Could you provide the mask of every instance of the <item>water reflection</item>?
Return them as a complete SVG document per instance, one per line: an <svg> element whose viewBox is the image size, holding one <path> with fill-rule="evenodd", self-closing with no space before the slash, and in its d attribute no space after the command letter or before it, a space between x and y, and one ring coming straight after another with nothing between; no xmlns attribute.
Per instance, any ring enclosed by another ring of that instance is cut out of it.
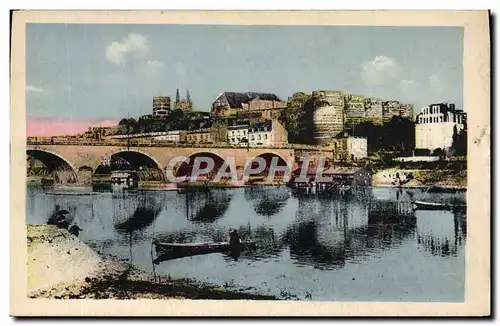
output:
<svg viewBox="0 0 500 326"><path fill-rule="evenodd" d="M245 188L245 198L249 201L253 203L255 212L259 215L269 217L273 216L277 214L282 211L283 207L287 204L287 201L290 197L290 193L288 189L284 187L273 188L257 187L253 187L249 188Z"/></svg>
<svg viewBox="0 0 500 326"><path fill-rule="evenodd" d="M431 213L423 211L419 213L417 233L417 242L420 248L436 256L446 257L451 256L456 256L459 249L464 244L466 237L466 219L465 212L459 211L450 212L444 211Z"/></svg>
<svg viewBox="0 0 500 326"><path fill-rule="evenodd" d="M257 188L189 190L161 192L128 192L121 194L104 193L88 196L56 195L48 193L28 191L27 210L27 223L44 224L56 204L74 212L76 223L84 230L80 235L81 239L102 253L126 260L146 270L182 277L186 276L221 283L236 281L240 285L258 287L265 283L266 288L275 289L283 287L312 291L314 298L321 297L327 299L342 297L335 284L346 284L342 277L347 273L358 280L376 273L387 276L405 273L412 282L425 285L435 281L440 293L451 293L457 298L457 291L448 285L456 281L448 279L454 275L459 279L463 273L456 267L462 265L466 238L466 212L412 210L412 200L428 201L437 195L418 190L369 188L354 192L314 196L291 192L286 188L261 187ZM236 229L243 240L256 240L256 250L243 250L237 258L223 252L173 260L153 266L152 240L177 243L214 242L228 241L231 229ZM366 287L344 288L352 297L366 297ZM438 194L445 200L461 199L462 194ZM425 267L409 270L403 266L407 263ZM439 270L434 269L437 260L441 260ZM414 285L400 284L409 289ZM421 286L414 289L418 296Z"/></svg>
<svg viewBox="0 0 500 326"><path fill-rule="evenodd" d="M139 231L145 229L153 223L161 211L161 205L157 202L156 197L146 196L135 197L125 196L117 200L113 201L114 205L114 219L120 222L115 224L115 228L120 232L131 233L135 231ZM123 215L127 216L123 221ZM136 207L132 209L131 204Z"/></svg>
<svg viewBox="0 0 500 326"><path fill-rule="evenodd" d="M284 241L289 245L291 256L301 264L308 264L318 268L336 268L344 266L347 260L356 261L369 254L399 245L405 239L412 235L416 225L416 219L410 202L404 201L402 196L393 201L376 199L368 193L352 194L335 199L329 198L301 197L294 224L288 228L283 237ZM350 205L345 205L347 200Z"/></svg>
<svg viewBox="0 0 500 326"><path fill-rule="evenodd" d="M185 210L186 218L191 221L205 223L209 223L213 222L222 216L227 210L232 196L224 189L211 189L207 188L207 189L184 190L185 202Z"/></svg>

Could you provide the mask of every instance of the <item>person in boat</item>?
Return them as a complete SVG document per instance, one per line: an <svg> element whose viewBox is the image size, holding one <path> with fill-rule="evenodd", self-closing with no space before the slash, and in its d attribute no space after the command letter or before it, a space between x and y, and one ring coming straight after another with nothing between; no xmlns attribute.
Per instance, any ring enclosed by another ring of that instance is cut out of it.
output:
<svg viewBox="0 0 500 326"><path fill-rule="evenodd" d="M79 225L74 224L69 228L69 232L77 237L79 236L79 232L84 230L82 229L78 226Z"/></svg>
<svg viewBox="0 0 500 326"><path fill-rule="evenodd" d="M241 244L240 237L237 231L237 230L234 229L230 234L230 254L233 259L237 260L240 255L241 248Z"/></svg>
<svg viewBox="0 0 500 326"><path fill-rule="evenodd" d="M237 231L238 230L233 230L230 234L230 245L232 249L238 248L239 250L240 242L240 237Z"/></svg>

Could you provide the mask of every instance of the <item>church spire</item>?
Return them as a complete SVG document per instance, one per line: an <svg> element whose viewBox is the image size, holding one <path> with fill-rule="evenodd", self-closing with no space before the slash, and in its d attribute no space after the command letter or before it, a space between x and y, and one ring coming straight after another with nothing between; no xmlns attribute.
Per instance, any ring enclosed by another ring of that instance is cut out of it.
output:
<svg viewBox="0 0 500 326"><path fill-rule="evenodd" d="M179 104L180 101L179 88L177 88L176 93L176 98L175 103L176 105Z"/></svg>
<svg viewBox="0 0 500 326"><path fill-rule="evenodd" d="M187 104L192 104L191 100L190 95L189 89L187 89L186 96L186 101L189 103Z"/></svg>

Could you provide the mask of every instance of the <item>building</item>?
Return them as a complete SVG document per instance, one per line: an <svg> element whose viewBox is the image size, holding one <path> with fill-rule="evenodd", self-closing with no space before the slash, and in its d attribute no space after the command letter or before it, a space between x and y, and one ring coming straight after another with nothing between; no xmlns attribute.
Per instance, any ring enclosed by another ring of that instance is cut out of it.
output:
<svg viewBox="0 0 500 326"><path fill-rule="evenodd" d="M200 129L186 131L180 135L180 140L182 142L194 144L205 143L213 143L212 132L211 134L210 128L202 128Z"/></svg>
<svg viewBox="0 0 500 326"><path fill-rule="evenodd" d="M184 131L180 133L180 142L194 144L219 144L227 142L227 127L222 124L216 123L209 127L206 127L194 130Z"/></svg>
<svg viewBox="0 0 500 326"><path fill-rule="evenodd" d="M170 113L171 105L171 100L169 96L157 96L153 97L153 117L166 117Z"/></svg>
<svg viewBox="0 0 500 326"><path fill-rule="evenodd" d="M332 139L329 145L333 152L333 158L335 162L348 162L357 161L364 158L368 157L367 148L367 139L359 137L341 137Z"/></svg>
<svg viewBox="0 0 500 326"><path fill-rule="evenodd" d="M419 114L417 114L415 121L415 140L417 149L425 149L434 150L439 148L445 150L452 147L454 135L456 135L466 128L466 114L462 110L456 109L454 104L439 103L437 104L432 104L426 107L422 108Z"/></svg>
<svg viewBox="0 0 500 326"><path fill-rule="evenodd" d="M194 110L192 101L191 101L189 89L187 89L186 94L186 98L181 99L179 94L179 90L177 87L176 94L176 99L174 105L175 109L179 109L180 110L189 112Z"/></svg>
<svg viewBox="0 0 500 326"><path fill-rule="evenodd" d="M319 190L332 190L337 186L362 187L371 185L372 181L372 175L373 173L371 169L366 167L349 167L330 165L326 165L320 173L317 165L310 165L307 169L307 173L302 173L302 166L293 171L292 174L290 183L293 187L298 188L310 187L314 185ZM305 179L301 180L302 174L305 174ZM316 179L319 173L321 180Z"/></svg>
<svg viewBox="0 0 500 326"><path fill-rule="evenodd" d="M271 121L262 122L251 125L248 130L248 136L249 146L253 147L264 146L276 146L283 145L288 143L288 134L285 128L276 120L269 120Z"/></svg>
<svg viewBox="0 0 500 326"><path fill-rule="evenodd" d="M211 112L213 116L222 117L234 116L239 113L251 111L258 111L275 108L282 108L286 106L286 103L282 101L274 94L267 93L247 92L242 93L238 92L222 92L212 104Z"/></svg>
<svg viewBox="0 0 500 326"><path fill-rule="evenodd" d="M314 138L317 143L327 143L334 137L341 133L344 129L344 117L345 97L343 92L339 91L329 91L322 90L312 92L313 110Z"/></svg>
<svg viewBox="0 0 500 326"><path fill-rule="evenodd" d="M159 141L163 141L176 143L180 142L181 135L181 131L179 130L171 130L173 131L169 131L158 133L160 135L153 136L153 140Z"/></svg>
<svg viewBox="0 0 500 326"><path fill-rule="evenodd" d="M370 122L374 124L381 125L383 122L383 107L382 100L377 98L365 98L364 103L365 110L365 114L364 121L366 122Z"/></svg>
<svg viewBox="0 0 500 326"><path fill-rule="evenodd" d="M248 131L249 127L248 124L240 124L242 125L229 126L227 129L227 135L228 143L231 145L238 145L243 144L247 145L248 143Z"/></svg>
<svg viewBox="0 0 500 326"><path fill-rule="evenodd" d="M350 94L345 96L345 125L351 125L358 124L365 121L366 118L365 99L363 95L352 95Z"/></svg>

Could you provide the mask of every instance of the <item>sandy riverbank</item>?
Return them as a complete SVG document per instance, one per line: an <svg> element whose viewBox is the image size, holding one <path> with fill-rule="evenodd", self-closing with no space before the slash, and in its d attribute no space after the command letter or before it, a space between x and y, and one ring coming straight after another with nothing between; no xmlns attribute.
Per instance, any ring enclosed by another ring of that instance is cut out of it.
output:
<svg viewBox="0 0 500 326"><path fill-rule="evenodd" d="M122 263L102 258L92 249L67 231L50 225L28 225L27 231L28 259L28 296L32 298L79 299L103 299L107 298L118 299L139 299L143 298L156 299L234 299L271 300L276 298L268 296L235 291L224 287L201 283L188 279L171 279L167 277L159 277L131 267Z"/></svg>
<svg viewBox="0 0 500 326"><path fill-rule="evenodd" d="M394 168L392 169L386 169L378 171L373 176L373 186L378 187L390 187L399 186L398 182L396 182L396 174L398 173L400 178L403 180L409 179L409 181L401 185L401 187L410 188L439 188L446 189L467 190L467 178L466 171L458 172L454 170L443 170L439 169L429 170L407 169L400 169Z"/></svg>

